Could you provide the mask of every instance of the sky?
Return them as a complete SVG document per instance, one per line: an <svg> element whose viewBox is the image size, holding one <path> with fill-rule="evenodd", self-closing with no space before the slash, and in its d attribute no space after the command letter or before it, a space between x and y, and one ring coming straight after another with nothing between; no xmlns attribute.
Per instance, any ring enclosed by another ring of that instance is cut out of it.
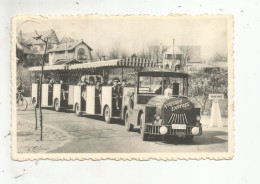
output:
<svg viewBox="0 0 260 184"><path fill-rule="evenodd" d="M209 58L218 52L223 52L227 53L227 22L225 18L213 18L184 17L173 17L139 16L82 16L78 17L74 16L62 17L39 17L23 18L17 19L16 30L24 32L44 31L52 29L56 31L58 38L60 39L64 36L68 36L79 40L83 40L94 50L104 50L105 53L114 48L117 47L129 53L137 53L144 49L145 50L151 45L159 44L166 45L172 45L173 39L175 39L175 45L184 45L201 46L201 58Z"/></svg>

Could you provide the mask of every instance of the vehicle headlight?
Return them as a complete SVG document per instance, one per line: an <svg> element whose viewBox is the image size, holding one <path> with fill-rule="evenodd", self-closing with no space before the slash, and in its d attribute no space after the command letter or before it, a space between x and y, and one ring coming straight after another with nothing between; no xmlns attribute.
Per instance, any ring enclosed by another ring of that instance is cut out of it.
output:
<svg viewBox="0 0 260 184"><path fill-rule="evenodd" d="M199 128L197 127L193 127L191 131L192 135L198 135L199 133Z"/></svg>
<svg viewBox="0 0 260 184"><path fill-rule="evenodd" d="M156 114L155 113L154 117L156 121L159 121L161 119L160 115Z"/></svg>
<svg viewBox="0 0 260 184"><path fill-rule="evenodd" d="M201 119L201 118L198 114L196 117L197 122L198 121L202 120Z"/></svg>
<svg viewBox="0 0 260 184"><path fill-rule="evenodd" d="M165 135L168 131L167 127L163 126L162 126L159 131L160 131L160 133L164 135L164 133Z"/></svg>

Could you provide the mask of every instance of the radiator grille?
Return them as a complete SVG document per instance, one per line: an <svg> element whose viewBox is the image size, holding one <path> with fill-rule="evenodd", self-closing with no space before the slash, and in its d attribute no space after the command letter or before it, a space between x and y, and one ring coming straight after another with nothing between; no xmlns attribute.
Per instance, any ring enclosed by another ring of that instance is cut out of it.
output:
<svg viewBox="0 0 260 184"><path fill-rule="evenodd" d="M179 114L175 114L173 113L170 118L167 124L188 124L187 118L185 113Z"/></svg>

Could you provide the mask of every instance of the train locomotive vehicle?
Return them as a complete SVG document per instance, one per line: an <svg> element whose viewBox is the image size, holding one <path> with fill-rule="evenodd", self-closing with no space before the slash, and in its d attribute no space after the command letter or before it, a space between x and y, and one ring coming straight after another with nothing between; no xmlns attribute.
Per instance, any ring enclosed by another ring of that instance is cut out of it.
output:
<svg viewBox="0 0 260 184"><path fill-rule="evenodd" d="M160 136L164 135L169 136L182 137L187 141L191 142L195 136L202 135L202 127L200 121L200 109L195 107L193 103L187 98L188 86L188 74L177 72L138 72L137 86L135 90L135 93L130 96L130 100L126 106L127 110L125 114L125 126L127 131L131 131L135 128L140 128L141 138L145 142L149 136L154 135Z"/></svg>

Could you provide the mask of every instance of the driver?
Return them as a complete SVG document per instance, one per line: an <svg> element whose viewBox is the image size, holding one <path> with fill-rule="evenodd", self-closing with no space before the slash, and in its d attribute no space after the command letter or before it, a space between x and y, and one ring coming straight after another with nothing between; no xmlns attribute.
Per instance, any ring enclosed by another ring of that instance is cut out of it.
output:
<svg viewBox="0 0 260 184"><path fill-rule="evenodd" d="M167 83L166 88L164 91L164 95L167 96L172 96L172 89L170 84L168 84Z"/></svg>
<svg viewBox="0 0 260 184"><path fill-rule="evenodd" d="M160 86L155 92L155 94L162 94L162 88L166 88L165 87L166 80L164 80L160 82Z"/></svg>

